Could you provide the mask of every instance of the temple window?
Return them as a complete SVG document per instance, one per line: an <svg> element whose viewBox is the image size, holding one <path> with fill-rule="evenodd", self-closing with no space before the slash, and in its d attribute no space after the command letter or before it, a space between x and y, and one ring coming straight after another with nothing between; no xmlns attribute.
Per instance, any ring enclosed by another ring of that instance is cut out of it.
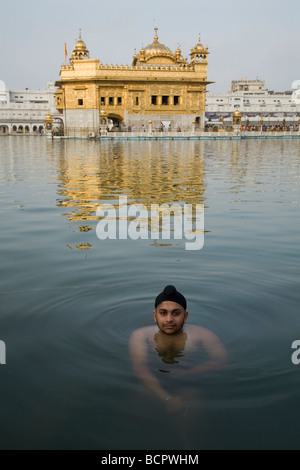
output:
<svg viewBox="0 0 300 470"><path fill-rule="evenodd" d="M135 105L138 106L139 106L139 97L136 97L135 100Z"/></svg>
<svg viewBox="0 0 300 470"><path fill-rule="evenodd" d="M83 106L83 99L78 99L78 106Z"/></svg>
<svg viewBox="0 0 300 470"><path fill-rule="evenodd" d="M157 98L159 98L155 95L153 95L152 98L152 105L155 106L157 105Z"/></svg>
<svg viewBox="0 0 300 470"><path fill-rule="evenodd" d="M162 96L162 105L164 106L168 106L169 104L169 96Z"/></svg>
<svg viewBox="0 0 300 470"><path fill-rule="evenodd" d="M105 106L105 100L106 102L105 98L106 97L101 97L101 106Z"/></svg>
<svg viewBox="0 0 300 470"><path fill-rule="evenodd" d="M109 97L109 106L113 106L114 104L114 98L113 97Z"/></svg>
<svg viewBox="0 0 300 470"><path fill-rule="evenodd" d="M118 106L121 106L122 104L122 97L118 97Z"/></svg>
<svg viewBox="0 0 300 470"><path fill-rule="evenodd" d="M174 106L179 106L179 102L180 98L179 96L174 96Z"/></svg>

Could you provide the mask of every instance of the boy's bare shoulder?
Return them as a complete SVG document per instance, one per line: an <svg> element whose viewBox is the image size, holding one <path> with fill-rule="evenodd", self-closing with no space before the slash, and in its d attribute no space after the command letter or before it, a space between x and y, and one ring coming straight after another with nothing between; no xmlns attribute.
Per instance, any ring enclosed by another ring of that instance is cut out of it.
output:
<svg viewBox="0 0 300 470"><path fill-rule="evenodd" d="M136 341L149 339L153 337L157 330L157 327L155 326L147 326L149 327L144 327L136 330L132 333L131 337L131 341Z"/></svg>
<svg viewBox="0 0 300 470"><path fill-rule="evenodd" d="M214 333L207 329L196 325L187 325L185 329L191 338L201 340L217 338L216 337L214 334Z"/></svg>

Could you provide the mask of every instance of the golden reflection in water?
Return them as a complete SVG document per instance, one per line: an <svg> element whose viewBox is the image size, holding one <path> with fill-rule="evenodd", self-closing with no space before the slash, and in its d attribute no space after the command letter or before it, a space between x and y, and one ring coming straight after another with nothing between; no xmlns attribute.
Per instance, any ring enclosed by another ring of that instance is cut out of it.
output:
<svg viewBox="0 0 300 470"><path fill-rule="evenodd" d="M119 203L119 196L123 195L128 197L128 204L142 203L150 210L151 204L171 204L176 202L194 204L204 203L204 160L199 143L195 142L169 144L154 142L122 142L105 145L99 143L73 142L64 143L60 146L58 160L59 164L58 175L60 185L57 206L70 209L65 214L69 221L84 222L78 229L82 232L86 232L92 229L96 224L88 224L100 220L96 215L97 207L104 202L109 203L117 207Z"/></svg>
<svg viewBox="0 0 300 470"><path fill-rule="evenodd" d="M88 244L90 243L86 243L84 244L76 245L76 248L80 250L87 250L93 247L91 246L93 245Z"/></svg>

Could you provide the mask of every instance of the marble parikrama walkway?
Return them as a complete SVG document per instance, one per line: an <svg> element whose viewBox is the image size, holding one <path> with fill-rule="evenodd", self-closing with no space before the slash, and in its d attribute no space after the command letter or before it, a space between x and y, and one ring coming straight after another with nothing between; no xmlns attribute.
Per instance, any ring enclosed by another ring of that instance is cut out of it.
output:
<svg viewBox="0 0 300 470"><path fill-rule="evenodd" d="M54 137L50 136L47 138L56 140L59 139L78 139L108 141L155 141L164 140L183 141L188 140L192 141L207 140L234 140L267 139L300 139L300 132L262 132L264 133L256 132L239 133L229 132L193 133L186 132L181 134L177 133L159 133L127 132L111 132L99 137L87 136L78 137L74 135L66 137Z"/></svg>

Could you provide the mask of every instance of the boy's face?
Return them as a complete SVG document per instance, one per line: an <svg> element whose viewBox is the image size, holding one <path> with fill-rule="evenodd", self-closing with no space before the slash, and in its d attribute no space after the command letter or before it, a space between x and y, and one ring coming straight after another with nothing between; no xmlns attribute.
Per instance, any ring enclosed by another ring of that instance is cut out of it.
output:
<svg viewBox="0 0 300 470"><path fill-rule="evenodd" d="M155 321L162 332L169 335L175 334L181 331L188 318L188 312L184 310L182 306L174 302L170 301L166 301L161 303L153 313Z"/></svg>

